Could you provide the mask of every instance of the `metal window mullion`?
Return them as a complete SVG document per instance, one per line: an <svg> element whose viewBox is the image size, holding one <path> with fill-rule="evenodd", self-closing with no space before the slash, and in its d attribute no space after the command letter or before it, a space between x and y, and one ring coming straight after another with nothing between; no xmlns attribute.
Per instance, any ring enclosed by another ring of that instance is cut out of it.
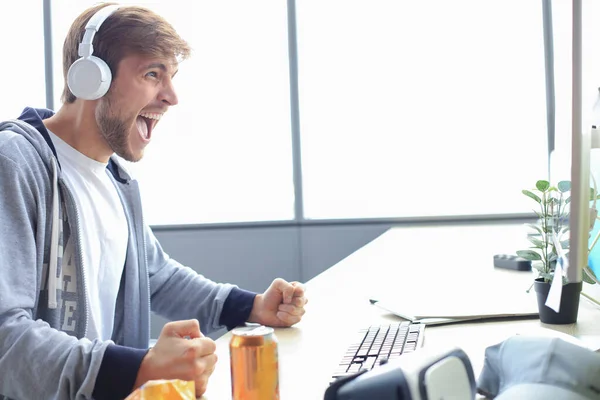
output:
<svg viewBox="0 0 600 400"><path fill-rule="evenodd" d="M551 180L551 167L550 162L551 158L551 154L555 149L555 87L554 64L553 22L552 19L552 4L551 0L542 0L543 33L544 45L545 75L547 119L548 156L547 162L548 164L548 176Z"/></svg>
<svg viewBox="0 0 600 400"><path fill-rule="evenodd" d="M298 69L297 34L296 25L296 15L295 0L287 0L288 35L289 69L290 91L291 130L292 138L292 153L293 171L294 193L295 197L294 206L294 221L299 222L304 221L302 166L300 129L299 108Z"/></svg>
<svg viewBox="0 0 600 400"><path fill-rule="evenodd" d="M45 82L46 108L54 110L53 69L52 60L52 32L51 9L51 0L43 0L43 22L44 26L43 31L44 48Z"/></svg>

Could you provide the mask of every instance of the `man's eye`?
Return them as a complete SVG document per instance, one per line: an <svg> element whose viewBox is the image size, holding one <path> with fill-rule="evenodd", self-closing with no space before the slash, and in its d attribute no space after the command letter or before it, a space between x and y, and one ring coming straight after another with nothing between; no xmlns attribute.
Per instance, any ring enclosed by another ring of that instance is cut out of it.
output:
<svg viewBox="0 0 600 400"><path fill-rule="evenodd" d="M146 76L154 78L157 78L158 77L158 73L154 71L151 71L147 73Z"/></svg>

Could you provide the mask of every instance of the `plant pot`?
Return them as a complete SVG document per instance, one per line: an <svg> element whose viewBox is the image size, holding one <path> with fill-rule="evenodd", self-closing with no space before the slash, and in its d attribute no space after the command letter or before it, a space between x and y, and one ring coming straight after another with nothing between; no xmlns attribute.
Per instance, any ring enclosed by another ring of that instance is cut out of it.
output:
<svg viewBox="0 0 600 400"><path fill-rule="evenodd" d="M562 286L562 290L560 308L558 313L545 305L546 300L550 289L550 283L544 282L543 278L537 278L534 283L537 299L540 321L549 324L569 324L577 322L580 295L582 288L582 282L570 283Z"/></svg>

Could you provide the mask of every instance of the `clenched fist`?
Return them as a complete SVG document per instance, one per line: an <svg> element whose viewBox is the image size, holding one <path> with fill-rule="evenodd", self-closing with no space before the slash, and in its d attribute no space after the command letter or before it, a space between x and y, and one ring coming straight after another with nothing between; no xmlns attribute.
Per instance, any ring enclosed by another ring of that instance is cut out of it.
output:
<svg viewBox="0 0 600 400"><path fill-rule="evenodd" d="M217 360L215 352L216 346L213 340L202 335L198 321L194 319L192 320L176 321L168 323L164 326L156 345L148 351L141 364L137 377L134 390L149 380L164 379L178 379L195 382L196 396L201 397L206 390L209 378L214 371Z"/></svg>

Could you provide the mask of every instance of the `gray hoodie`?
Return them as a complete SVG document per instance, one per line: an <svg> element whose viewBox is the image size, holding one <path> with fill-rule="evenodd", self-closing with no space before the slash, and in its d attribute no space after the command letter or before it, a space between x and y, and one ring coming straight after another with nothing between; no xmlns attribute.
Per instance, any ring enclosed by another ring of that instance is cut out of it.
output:
<svg viewBox="0 0 600 400"><path fill-rule="evenodd" d="M85 338L88 320L88 283L83 272L79 216L69 184L63 178L54 147L41 121L53 114L49 110L26 108L19 119L0 123L0 396L21 400L32 399L114 399L126 397L132 389L142 360L148 349L150 326L150 310L173 320L197 318L204 334L225 326L229 329L244 322L250 314L255 294L228 284L217 284L172 260L162 249L148 225L144 223L138 185L119 164L115 158L111 158L107 171L114 183L122 202L129 229L126 261L117 299L112 340L104 342ZM71 240L75 247L75 263L62 263L63 248Z"/></svg>

